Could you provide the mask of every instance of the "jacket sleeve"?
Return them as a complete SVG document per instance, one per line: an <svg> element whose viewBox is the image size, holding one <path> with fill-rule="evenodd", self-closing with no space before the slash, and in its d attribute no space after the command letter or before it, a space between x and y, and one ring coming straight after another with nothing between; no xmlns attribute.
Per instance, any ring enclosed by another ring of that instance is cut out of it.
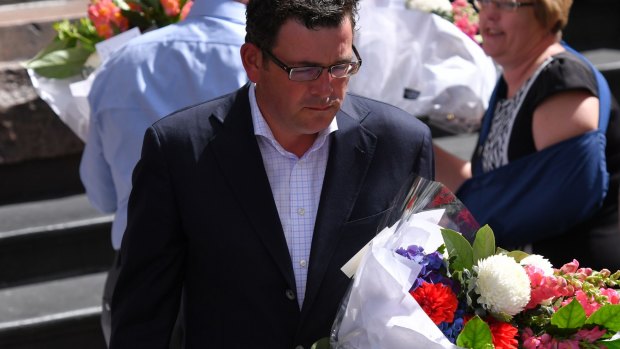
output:
<svg viewBox="0 0 620 349"><path fill-rule="evenodd" d="M180 303L182 284L181 276L185 258L185 241L182 237L180 222L169 169L163 150L161 139L154 128L149 128L145 135L141 158L136 167L133 179L133 189L129 199L128 222L121 247L120 258L120 272L112 301L112 331L110 348L167 348Z"/></svg>

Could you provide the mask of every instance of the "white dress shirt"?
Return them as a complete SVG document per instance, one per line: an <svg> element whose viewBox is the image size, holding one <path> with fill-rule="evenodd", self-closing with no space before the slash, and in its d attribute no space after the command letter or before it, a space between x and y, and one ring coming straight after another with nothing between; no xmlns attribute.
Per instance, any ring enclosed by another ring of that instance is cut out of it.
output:
<svg viewBox="0 0 620 349"><path fill-rule="evenodd" d="M301 158L285 150L274 137L257 104L255 93L255 87L252 83L249 92L249 96L254 130L261 153L290 254L295 278L298 303L301 309L305 295L311 245L323 182L329 155L330 143L329 134L338 130L335 117L328 127L319 133L315 141L308 151Z"/></svg>

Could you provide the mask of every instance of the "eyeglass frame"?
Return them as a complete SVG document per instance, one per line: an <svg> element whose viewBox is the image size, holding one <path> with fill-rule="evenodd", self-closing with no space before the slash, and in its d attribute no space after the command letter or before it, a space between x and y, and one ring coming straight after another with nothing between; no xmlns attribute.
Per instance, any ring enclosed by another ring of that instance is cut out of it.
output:
<svg viewBox="0 0 620 349"><path fill-rule="evenodd" d="M335 64L327 67L323 66L310 66L290 67L276 57L273 53L268 50L262 49L261 51L267 55L276 65L286 72L290 81L301 82L313 81L318 79L326 68L329 74L333 78L342 78L349 77L357 73L361 67L362 63L362 60L357 50L353 44L352 48L354 53L356 57L356 61ZM291 78L292 74L295 69L307 69L310 68L322 68L316 75L313 79L305 80L295 80ZM333 75L332 70L335 67L345 65L350 65L353 64L357 64L354 72L350 72L346 75L339 77Z"/></svg>
<svg viewBox="0 0 620 349"><path fill-rule="evenodd" d="M478 9L489 6L489 5L493 4L499 9L508 12L515 12L522 7L535 6L535 2L519 2L515 0L475 0L474 3Z"/></svg>

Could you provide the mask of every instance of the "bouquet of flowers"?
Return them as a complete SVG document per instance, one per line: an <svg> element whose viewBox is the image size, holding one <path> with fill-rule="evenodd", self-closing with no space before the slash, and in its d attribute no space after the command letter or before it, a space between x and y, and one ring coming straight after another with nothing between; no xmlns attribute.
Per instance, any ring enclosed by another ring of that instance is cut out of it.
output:
<svg viewBox="0 0 620 349"><path fill-rule="evenodd" d="M355 38L355 44L364 60L365 69L349 82L349 91L392 104L424 120L435 128L454 134L475 132L480 126L480 122L497 81L498 71L492 59L485 54L479 43L481 39L478 28L478 15L472 4L466 0L410 0L404 1L364 0L360 7L358 24L360 29Z"/></svg>
<svg viewBox="0 0 620 349"><path fill-rule="evenodd" d="M96 44L133 28L137 28L141 31L165 26L183 19L187 16L193 2L188 0L92 0L87 9L88 18L83 18L75 22L66 20L52 24L57 34L53 41L30 60L25 63L25 67L32 70L37 74L43 77L61 79L83 74L87 75L99 64L96 55ZM93 62L87 65L89 59ZM86 65L87 71L83 71Z"/></svg>
<svg viewBox="0 0 620 349"><path fill-rule="evenodd" d="M34 88L41 99L45 101L64 123L80 138L86 142L90 118L90 108L87 98L98 66L129 40L140 35L142 31L165 26L183 20L187 15L193 3L193 0L91 0L87 11L88 17L72 22L66 20L52 24L57 33L53 41L30 60L24 63Z"/></svg>
<svg viewBox="0 0 620 349"><path fill-rule="evenodd" d="M613 273L605 269L598 271L583 267L575 260L555 269L543 256L531 255L521 251L509 251L496 247L492 229L486 225L472 232L476 226L469 213L455 197L448 206L432 204L446 201L451 193L438 183L417 179L413 186L440 189L427 191L412 189L406 199L401 217L394 225L383 230L371 242L357 266L349 269L355 272L350 289L343 302L329 339L316 346L351 349L390 348L594 348L620 348L620 294L618 290L620 271ZM463 229L463 235L447 225Z"/></svg>

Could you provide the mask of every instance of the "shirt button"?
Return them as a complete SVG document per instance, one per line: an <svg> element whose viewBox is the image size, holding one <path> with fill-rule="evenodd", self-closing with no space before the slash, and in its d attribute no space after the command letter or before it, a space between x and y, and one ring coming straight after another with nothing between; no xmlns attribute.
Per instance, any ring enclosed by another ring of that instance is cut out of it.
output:
<svg viewBox="0 0 620 349"><path fill-rule="evenodd" d="M291 301L296 299L296 297L294 291L290 289L287 289L285 292L286 297Z"/></svg>
<svg viewBox="0 0 620 349"><path fill-rule="evenodd" d="M305 213L305 209L303 208L298 208L297 213L299 214L297 215L303 216Z"/></svg>
<svg viewBox="0 0 620 349"><path fill-rule="evenodd" d="M306 260L300 260L299 265L303 268L305 268L307 264Z"/></svg>

